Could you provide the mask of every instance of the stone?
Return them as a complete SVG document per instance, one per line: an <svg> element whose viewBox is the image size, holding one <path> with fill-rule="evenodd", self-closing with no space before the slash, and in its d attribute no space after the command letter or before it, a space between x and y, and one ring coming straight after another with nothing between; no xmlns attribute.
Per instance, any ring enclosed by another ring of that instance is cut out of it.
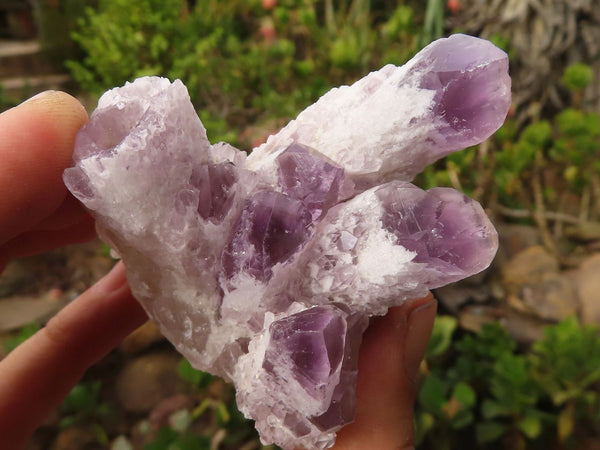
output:
<svg viewBox="0 0 600 450"><path fill-rule="evenodd" d="M68 303L63 299L42 298L27 296L14 296L0 300L0 332L14 331L33 322L38 323L44 323Z"/></svg>
<svg viewBox="0 0 600 450"><path fill-rule="evenodd" d="M456 282L442 287L435 290L434 295L437 300L448 310L453 314L457 314L462 306L469 302L480 303L484 303L492 297L491 288L488 282L477 286L472 286L468 284L460 282Z"/></svg>
<svg viewBox="0 0 600 450"><path fill-rule="evenodd" d="M479 204L452 189L421 190L409 182L425 166L450 153L485 140L503 123L511 101L507 54L485 41L460 34L434 42L403 67L386 66L352 85L333 89L249 155L225 143L210 144L182 83L147 76L105 93L75 141L74 166L64 172L65 183L95 216L98 233L124 261L132 291L165 336L195 367L234 382L239 409L255 421L264 444L275 443L284 448L329 448L334 444L336 432L353 419L358 351L369 316L386 314L388 308L485 269L492 260L498 245L497 233Z"/></svg>
<svg viewBox="0 0 600 450"><path fill-rule="evenodd" d="M173 396L182 392L184 388L180 380L177 369L180 359L176 355L162 352L143 355L129 362L117 376L116 385L117 399L126 412L145 413L150 411L165 398Z"/></svg>
<svg viewBox="0 0 600 450"><path fill-rule="evenodd" d="M527 248L518 253L510 260L506 264L502 269L503 282L508 292L517 293L524 286L530 284L535 285L546 274L558 273L559 269L559 263L556 257L547 252L542 246L536 245Z"/></svg>
<svg viewBox="0 0 600 450"><path fill-rule="evenodd" d="M575 287L569 276L560 273L558 260L541 246L531 246L520 252L507 262L502 269L504 286L508 303L518 311L533 314L540 318L556 322L578 313L579 301Z"/></svg>
<svg viewBox="0 0 600 450"><path fill-rule="evenodd" d="M600 278L598 275L600 272L600 252L590 256L583 261L580 266L575 272L573 278L575 282L578 295L581 306L581 320L583 324L591 324L600 326L600 303L598 300L598 292L600 292Z"/></svg>
<svg viewBox="0 0 600 450"><path fill-rule="evenodd" d="M478 333L484 324L498 323L519 343L525 345L530 345L544 337L544 329L552 323L534 316L516 312L506 305L469 305L462 309L459 314L459 323L462 329Z"/></svg>
<svg viewBox="0 0 600 450"><path fill-rule="evenodd" d="M138 354L149 348L154 344L164 340L164 338L155 323L151 321L148 321L139 327L127 336L121 343L119 347L122 352L129 355L133 355Z"/></svg>
<svg viewBox="0 0 600 450"><path fill-rule="evenodd" d="M549 273L543 275L538 283L532 283L523 287L520 298L527 311L528 311L543 319L558 322L563 320L578 313L579 301L576 291L569 277L560 273Z"/></svg>
<svg viewBox="0 0 600 450"><path fill-rule="evenodd" d="M60 431L56 437L50 449L51 450L75 450L92 447L98 444L98 440L97 436L94 432L92 427L75 426L71 426Z"/></svg>
<svg viewBox="0 0 600 450"><path fill-rule="evenodd" d="M149 415L149 421L155 430L159 430L168 424L168 420L171 415L177 411L184 409L192 409L194 405L194 401L190 396L182 394L178 394L173 396L162 399L152 410Z"/></svg>
<svg viewBox="0 0 600 450"><path fill-rule="evenodd" d="M538 246L542 244L541 236L538 229L534 226L518 224L499 224L496 226L499 236L499 248L495 263L502 265L522 251L529 247Z"/></svg>

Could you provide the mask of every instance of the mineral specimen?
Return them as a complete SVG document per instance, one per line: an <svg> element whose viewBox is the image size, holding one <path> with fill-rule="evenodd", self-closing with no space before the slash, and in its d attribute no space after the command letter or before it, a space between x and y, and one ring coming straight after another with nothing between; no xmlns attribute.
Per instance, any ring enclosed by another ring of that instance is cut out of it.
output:
<svg viewBox="0 0 600 450"><path fill-rule="evenodd" d="M104 93L89 121L77 136L73 167L64 172L65 183L96 217L98 234L122 256L134 294L163 332L194 366L235 382L239 409L255 421L264 443L274 442L285 448L328 448L334 444L336 431L353 419L358 348L369 316L385 314L389 307L485 269L498 247L496 232L478 203L453 190L441 188L424 191L408 183L420 170L444 155L484 140L502 124L511 101L507 56L488 42L461 34L433 42L403 67L386 66L350 86L333 89L248 156L225 143L211 145L181 82L157 78L142 78Z"/></svg>

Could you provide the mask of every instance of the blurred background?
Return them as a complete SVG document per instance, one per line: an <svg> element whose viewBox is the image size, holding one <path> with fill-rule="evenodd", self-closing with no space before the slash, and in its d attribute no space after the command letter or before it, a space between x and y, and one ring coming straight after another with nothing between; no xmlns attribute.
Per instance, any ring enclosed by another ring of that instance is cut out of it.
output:
<svg viewBox="0 0 600 450"><path fill-rule="evenodd" d="M500 252L490 269L470 279L435 291L441 310L421 373L415 424L419 449L600 449L600 137L600 5L597 0L153 0L0 0L0 111L46 89L63 89L78 97L91 113L101 92L147 74L182 79L213 143L223 139L249 152L334 85L347 84L388 63L401 65L432 40L458 31L488 39L509 53L513 83L513 104L506 124L486 142L437 162L415 180L420 187L453 186L480 201L500 231ZM36 434L27 449L234 449L263 449L252 426L236 410L232 386L194 369L172 349L150 322L89 371L53 417ZM88 287L114 264L108 248L98 241L12 262L0 278L0 358L33 333L54 313Z"/></svg>

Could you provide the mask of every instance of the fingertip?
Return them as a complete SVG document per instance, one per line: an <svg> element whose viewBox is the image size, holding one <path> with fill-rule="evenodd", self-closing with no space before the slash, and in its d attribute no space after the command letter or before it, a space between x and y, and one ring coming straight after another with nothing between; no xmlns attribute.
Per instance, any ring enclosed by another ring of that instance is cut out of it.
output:
<svg viewBox="0 0 600 450"><path fill-rule="evenodd" d="M62 171L71 164L74 143L77 132L88 120L87 112L81 102L66 92L50 90L36 95L25 101L11 110L7 111L23 121L22 126L26 131L30 131L33 138L37 132L40 138L44 135L49 138L44 141L40 139L32 141L37 144L31 150L31 158L35 157L41 162L48 162L52 168L58 166L62 180Z"/></svg>

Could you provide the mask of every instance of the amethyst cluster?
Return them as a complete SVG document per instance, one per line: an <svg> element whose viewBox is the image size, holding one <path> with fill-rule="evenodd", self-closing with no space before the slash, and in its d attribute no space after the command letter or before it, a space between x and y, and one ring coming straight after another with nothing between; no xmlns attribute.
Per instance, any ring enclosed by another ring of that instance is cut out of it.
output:
<svg viewBox="0 0 600 450"><path fill-rule="evenodd" d="M408 182L427 165L448 154L487 139L503 122L510 104L510 81L506 54L488 42L461 34L433 42L403 67L386 66L351 85L333 89L249 156L225 143L210 144L182 82L148 77L104 93L93 115L77 136L73 167L64 172L65 183L96 217L98 233L124 259L132 291L161 330L195 367L235 382L239 409L255 422L264 444L274 442L287 449L332 447L337 430L353 419L358 350L369 316L385 314L389 307L426 294L430 290L481 271L490 264L497 247L497 234L479 204L453 189L437 188L425 192Z"/></svg>

